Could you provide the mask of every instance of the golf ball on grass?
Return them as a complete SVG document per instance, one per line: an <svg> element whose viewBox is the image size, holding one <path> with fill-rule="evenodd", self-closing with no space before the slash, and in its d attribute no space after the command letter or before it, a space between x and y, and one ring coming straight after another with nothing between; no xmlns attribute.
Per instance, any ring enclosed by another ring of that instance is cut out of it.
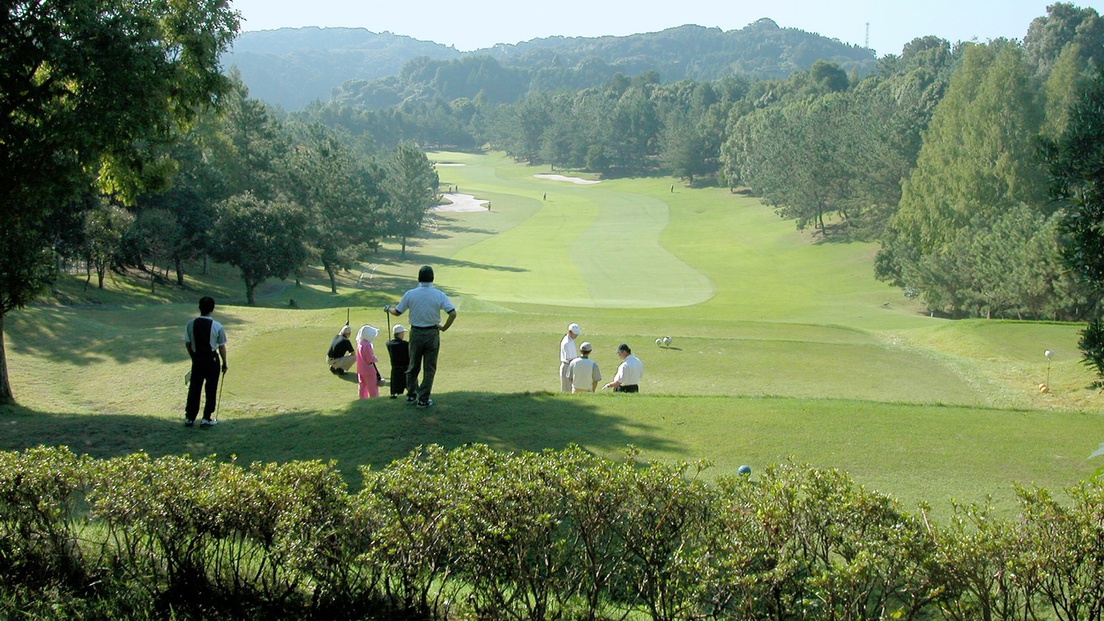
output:
<svg viewBox="0 0 1104 621"><path fill-rule="evenodd" d="M752 471L750 466L746 465L740 465L737 471L739 475L744 476L749 476Z"/></svg>

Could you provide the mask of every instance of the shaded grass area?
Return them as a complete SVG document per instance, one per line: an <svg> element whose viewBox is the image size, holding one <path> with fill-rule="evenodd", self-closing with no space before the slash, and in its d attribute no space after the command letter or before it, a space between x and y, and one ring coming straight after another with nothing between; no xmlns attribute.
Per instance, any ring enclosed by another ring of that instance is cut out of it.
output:
<svg viewBox="0 0 1104 621"><path fill-rule="evenodd" d="M471 391L446 393L431 410L418 410L402 401L386 399L356 401L325 410L301 410L276 413L234 409L221 412L222 425L209 430L181 428L179 421L141 415L53 413L22 409L7 412L0 423L0 450L18 449L45 441L103 458L143 450L155 456L177 454L235 456L242 462L332 458L354 489L360 485L356 467L363 464L379 468L419 446L433 443L449 448L480 442L505 451L560 449L575 443L598 455L618 459L629 444L641 448L645 459L673 460L699 457L713 461L712 475L731 474L743 463L756 469L789 460L848 471L858 482L901 499L908 506L930 501L939 516L948 514L951 499L973 502L991 494L1006 511L1014 505L1011 482L1035 483L1056 490L1092 475L1095 465L1086 460L1085 439L1099 432L1099 415L818 399L633 396L606 394L573 396L544 393L497 395Z"/></svg>

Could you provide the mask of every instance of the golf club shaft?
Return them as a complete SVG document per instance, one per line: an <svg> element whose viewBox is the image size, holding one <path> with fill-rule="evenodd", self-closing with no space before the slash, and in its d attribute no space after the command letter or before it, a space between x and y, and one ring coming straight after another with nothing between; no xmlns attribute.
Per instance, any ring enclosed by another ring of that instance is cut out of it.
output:
<svg viewBox="0 0 1104 621"><path fill-rule="evenodd" d="M225 370L222 370L220 380L219 391L218 398L216 402L216 409L215 413L214 418L217 422L221 404L222 396L222 392L224 388L225 384Z"/></svg>

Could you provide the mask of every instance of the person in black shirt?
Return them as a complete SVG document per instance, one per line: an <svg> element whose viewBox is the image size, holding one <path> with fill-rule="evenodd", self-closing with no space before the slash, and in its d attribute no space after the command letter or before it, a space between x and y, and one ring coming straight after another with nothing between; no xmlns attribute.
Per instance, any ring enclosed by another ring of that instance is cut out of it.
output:
<svg viewBox="0 0 1104 621"><path fill-rule="evenodd" d="M394 399L406 390L407 382L406 376L409 364L409 344L404 338L406 330L404 326L399 323L392 327L393 339L387 341L386 346L389 354L391 367L390 379L391 381L390 398Z"/></svg>
<svg viewBox="0 0 1104 621"><path fill-rule="evenodd" d="M334 338L328 351L327 360L331 373L338 375L343 375L355 364L356 360L355 350L349 338L351 331L350 325L345 324Z"/></svg>
<svg viewBox="0 0 1104 621"><path fill-rule="evenodd" d="M227 371L226 333L222 325L210 317L216 305L213 298L206 296L199 300L200 316L189 321L185 329L185 344L191 360L191 369L189 379L189 387L185 411L185 427L192 427L199 412L200 398L204 394L203 418L200 427L209 427L218 423L211 418L217 407L217 388L220 376L220 362L222 375Z"/></svg>

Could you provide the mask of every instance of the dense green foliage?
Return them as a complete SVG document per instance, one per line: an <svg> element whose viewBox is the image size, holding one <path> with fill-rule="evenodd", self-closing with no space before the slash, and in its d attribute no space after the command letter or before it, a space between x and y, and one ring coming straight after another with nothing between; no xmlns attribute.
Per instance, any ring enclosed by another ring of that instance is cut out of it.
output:
<svg viewBox="0 0 1104 621"><path fill-rule="evenodd" d="M785 464L767 469L754 479L742 475L707 484L698 477L707 464L640 464L602 460L579 449L510 454L475 445L450 451L432 445L380 470L363 469L365 489L350 495L333 465L316 461L240 466L232 461L135 455L102 461L77 456L62 448L0 453L0 609L33 618L173 618L372 617L527 619L569 618L606 619L635 613L651 619L917 619L940 613L950 619L1037 618L1036 611L1055 610L1060 619L1091 619L1104 603L1104 566L1098 554L1104 486L1093 482L1069 489L1064 503L1042 488L1021 488L1018 519L998 519L984 505L959 506L947 525L904 512L893 499L864 489L839 472Z"/></svg>
<svg viewBox="0 0 1104 621"><path fill-rule="evenodd" d="M218 72L218 55L225 50L238 27L237 14L224 2L186 2L113 0L49 1L6 3L0 22L4 40L0 52L0 211L4 225L0 230L0 348L2 344L3 314L27 304L51 281L54 271L51 259L57 240L55 222L71 203L95 186L130 200L142 188L163 184L172 166L158 156L158 147L172 140L176 128L191 121L227 87L227 79ZM0 354L0 403L13 403L4 357Z"/></svg>
<svg viewBox="0 0 1104 621"><path fill-rule="evenodd" d="M1063 132L1045 146L1051 179L1050 195L1065 207L1061 223L1067 239L1062 255L1066 265L1087 282L1097 294L1104 290L1104 247L1100 232L1104 217L1104 115L1104 69L1101 69L1071 109ZM1098 372L1098 386L1104 379L1104 324L1097 314L1083 333L1080 345L1087 363Z"/></svg>

